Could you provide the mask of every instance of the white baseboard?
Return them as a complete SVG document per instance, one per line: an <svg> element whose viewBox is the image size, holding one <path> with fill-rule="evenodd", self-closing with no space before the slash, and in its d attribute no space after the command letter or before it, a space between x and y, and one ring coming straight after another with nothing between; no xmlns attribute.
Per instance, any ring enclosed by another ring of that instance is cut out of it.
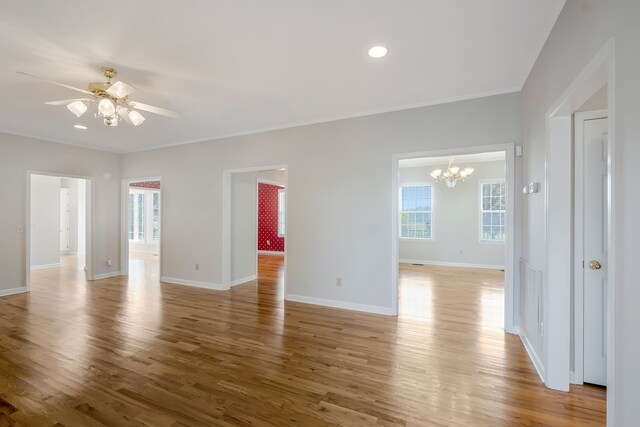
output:
<svg viewBox="0 0 640 427"><path fill-rule="evenodd" d="M61 263L55 263L51 264L35 265L34 265L29 268L33 271L35 270L50 269L59 268L61 267Z"/></svg>
<svg viewBox="0 0 640 427"><path fill-rule="evenodd" d="M527 338L524 334L520 334L519 337L524 346L526 351L536 370L542 382L545 383L545 374L544 367L541 362L537 354L533 348L530 344Z"/></svg>
<svg viewBox="0 0 640 427"><path fill-rule="evenodd" d="M460 267L475 268L492 269L503 270L506 268L502 265L473 264L471 263L460 263L456 262L436 261L416 260L408 259L400 259L398 262L408 264L417 264L432 265L441 266Z"/></svg>
<svg viewBox="0 0 640 427"><path fill-rule="evenodd" d="M168 277L161 277L160 280L162 282L181 285L202 288L214 290L227 290L230 289L220 284L216 284L214 283L197 281Z"/></svg>
<svg viewBox="0 0 640 427"><path fill-rule="evenodd" d="M283 250L282 252L278 251L271 251L259 250L256 252L260 255L269 255L284 256L285 252Z"/></svg>
<svg viewBox="0 0 640 427"><path fill-rule="evenodd" d="M230 286L232 287L244 283L255 280L257 279L257 275L252 275L239 279L237 279L231 282Z"/></svg>
<svg viewBox="0 0 640 427"><path fill-rule="evenodd" d="M26 287L16 287L18 288L4 289L0 289L0 297L1 297L29 292L28 291Z"/></svg>
<svg viewBox="0 0 640 427"><path fill-rule="evenodd" d="M385 315L389 316L393 315L392 309L387 307L373 306L341 301L317 298L297 295L287 294L285 300L290 301L336 308L361 312Z"/></svg>
<svg viewBox="0 0 640 427"><path fill-rule="evenodd" d="M92 280L101 280L115 277L120 276L122 275L120 271L115 271L117 272L112 272L100 274L96 274Z"/></svg>

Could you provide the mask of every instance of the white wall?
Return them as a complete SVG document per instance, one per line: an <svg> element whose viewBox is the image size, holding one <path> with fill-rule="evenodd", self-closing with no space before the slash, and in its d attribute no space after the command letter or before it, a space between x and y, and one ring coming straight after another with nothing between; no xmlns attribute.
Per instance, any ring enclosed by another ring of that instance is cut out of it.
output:
<svg viewBox="0 0 640 427"><path fill-rule="evenodd" d="M640 203L634 183L640 181L640 119L640 82L638 75L640 60L637 47L640 43L640 3L636 0L568 0L523 90L523 140L525 151L522 174L525 181L544 182L545 166L545 114L580 72L611 37L615 37L615 91L617 99L616 135L618 174L617 187L619 275L617 285L615 324L616 362L615 385L607 390L615 395L615 407L611 408L618 426L636 425L640 415L640 407L637 403L637 385L640 381L640 370L637 363L640 358L640 342L636 328L640 323L640 312L637 308L640 301L640 289L635 266L639 252L637 240L640 235L640 224L637 219ZM544 236L544 201L546 188L540 193L524 199L522 255L527 261L541 271L546 271L546 252Z"/></svg>
<svg viewBox="0 0 640 427"><path fill-rule="evenodd" d="M34 175L31 181L31 243L30 247L31 253L31 268L60 265L60 197L61 179L57 177Z"/></svg>
<svg viewBox="0 0 640 427"><path fill-rule="evenodd" d="M25 254L25 232L17 233L17 227L27 227L26 220L26 195L27 171L37 171L76 176L95 176L95 188L93 192L94 206L93 212L94 224L94 273L98 274L119 271L119 230L120 158L118 154L104 152L0 133L0 181L13 184L3 186L0 190L0 195L3 202L0 206L0 270L2 277L0 284L0 293L9 289L18 290L25 286L26 259ZM112 175L109 181L102 176L106 171ZM111 267L106 266L108 257L114 262Z"/></svg>
<svg viewBox="0 0 640 427"><path fill-rule="evenodd" d="M279 164L288 164L288 294L335 301L345 304L360 304L359 308L391 312L392 235L391 230L391 186L392 154L428 150L519 142L521 134L521 96L516 93L327 123L123 155L122 170L124 177L162 176L165 196L163 227L163 275L180 279L221 284L222 280L222 170ZM343 286L335 287L336 277L341 277ZM195 272L194 263L200 263L200 270Z"/></svg>
<svg viewBox="0 0 640 427"><path fill-rule="evenodd" d="M79 217L78 184L79 180L72 178L61 178L61 188L69 189L70 212L69 219L69 253L73 254L78 253L78 237Z"/></svg>
<svg viewBox="0 0 640 427"><path fill-rule="evenodd" d="M78 194L78 213L77 215L78 219L77 223L78 227L77 240L76 246L78 255L85 255L86 251L86 197L87 181L83 179L78 179L78 184L77 188Z"/></svg>
<svg viewBox="0 0 640 427"><path fill-rule="evenodd" d="M477 265L504 269L505 253L505 243L480 243L480 181L490 179L505 180L505 161L493 161L491 162L464 162L458 165L462 167L474 167L474 173L464 182L458 183L455 188L448 188L445 183L435 183L429 173L438 168L446 171L448 164L399 169L399 185L430 184L433 189L433 239L400 239L399 246L400 260L437 263L446 263Z"/></svg>
<svg viewBox="0 0 640 427"><path fill-rule="evenodd" d="M251 277L255 276L257 271L256 258L256 223L257 219L256 208L257 193L256 188L256 181L259 173L238 173L231 176L231 268L231 279L232 283L245 279L251 280Z"/></svg>

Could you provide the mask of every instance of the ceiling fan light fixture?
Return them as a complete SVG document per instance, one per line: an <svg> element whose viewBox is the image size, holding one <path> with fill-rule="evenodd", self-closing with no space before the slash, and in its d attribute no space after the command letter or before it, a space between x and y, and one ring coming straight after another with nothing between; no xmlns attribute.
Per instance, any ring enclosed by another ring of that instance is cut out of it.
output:
<svg viewBox="0 0 640 427"><path fill-rule="evenodd" d="M83 101L77 100L79 101L74 101L68 104L67 107L74 115L79 118L80 117L86 112L88 108L87 104Z"/></svg>
<svg viewBox="0 0 640 427"><path fill-rule="evenodd" d="M134 125L135 126L137 126L141 124L145 121L145 119L138 111L134 110L129 110L128 116L131 121Z"/></svg>
<svg viewBox="0 0 640 427"><path fill-rule="evenodd" d="M115 127L118 125L118 121L117 117L111 116L104 118L104 124L108 126Z"/></svg>
<svg viewBox="0 0 640 427"><path fill-rule="evenodd" d="M98 105L98 110L102 116L108 117L113 115L116 111L114 103L108 98L102 98Z"/></svg>

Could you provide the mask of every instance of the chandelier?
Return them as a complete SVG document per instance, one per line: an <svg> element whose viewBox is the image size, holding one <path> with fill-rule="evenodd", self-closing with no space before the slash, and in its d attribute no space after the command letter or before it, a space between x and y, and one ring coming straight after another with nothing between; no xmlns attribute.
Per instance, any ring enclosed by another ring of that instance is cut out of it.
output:
<svg viewBox="0 0 640 427"><path fill-rule="evenodd" d="M450 156L449 160L449 164L447 169L443 174L442 169L436 169L431 173L431 177L437 182L446 182L448 188L452 188L456 186L457 182L459 181L463 182L473 173L474 169L469 167L465 168L461 171L459 166L453 166L454 158Z"/></svg>

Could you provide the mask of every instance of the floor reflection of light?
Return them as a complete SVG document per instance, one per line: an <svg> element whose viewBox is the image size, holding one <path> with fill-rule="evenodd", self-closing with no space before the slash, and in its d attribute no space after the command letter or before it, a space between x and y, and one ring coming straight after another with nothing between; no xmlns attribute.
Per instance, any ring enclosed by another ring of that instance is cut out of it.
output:
<svg viewBox="0 0 640 427"><path fill-rule="evenodd" d="M433 304L432 283L427 280L418 280L410 279L403 282L402 286L400 286L399 307L399 313L403 318L430 321L433 319Z"/></svg>

